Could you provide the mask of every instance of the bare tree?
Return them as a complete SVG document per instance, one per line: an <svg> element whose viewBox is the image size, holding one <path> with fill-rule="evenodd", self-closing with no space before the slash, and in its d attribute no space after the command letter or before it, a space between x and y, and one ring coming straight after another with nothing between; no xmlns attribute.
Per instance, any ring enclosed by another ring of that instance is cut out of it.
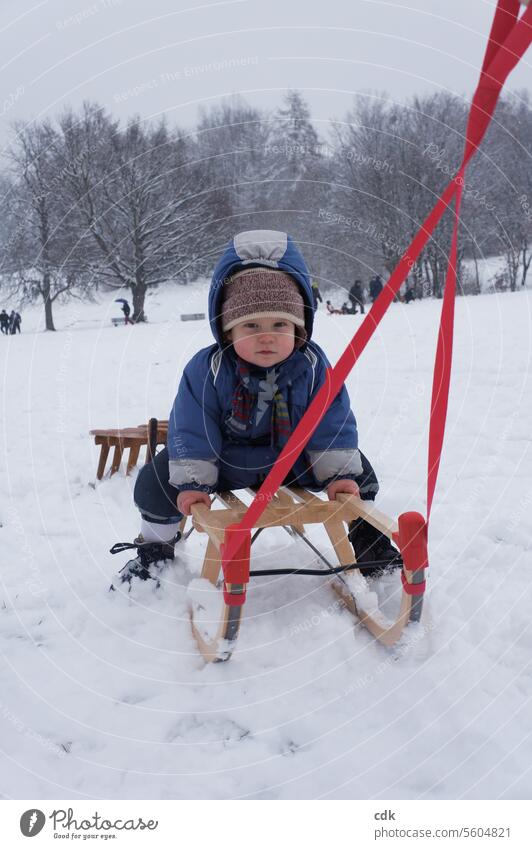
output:
<svg viewBox="0 0 532 849"><path fill-rule="evenodd" d="M68 111L60 119L61 138L57 153L62 157L65 189L97 251L99 258L99 273L108 284L127 288L132 292L134 322L145 321L144 303L147 290L184 272L204 246L205 233L210 217L207 202L206 180L196 162L194 144L178 132L169 132L163 121L153 128L135 117L123 130L97 105L85 104L79 117Z"/></svg>
<svg viewBox="0 0 532 849"><path fill-rule="evenodd" d="M1 271L12 295L17 297L21 305L41 298L44 306L46 330L55 331L52 306L57 299L78 293L87 283L87 277L79 267L79 253L77 256L77 235L72 219L66 216L58 178L55 151L56 133L49 122L14 125L15 137L9 151L10 169L10 180L2 201L4 220Z"/></svg>
<svg viewBox="0 0 532 849"><path fill-rule="evenodd" d="M490 181L492 202L488 232L491 236L491 247L505 256L506 275L510 291L515 291L519 285L525 285L532 258L532 112L527 91L513 96L509 95L502 99L497 108L496 121L487 139L486 151L491 169Z"/></svg>
<svg viewBox="0 0 532 849"><path fill-rule="evenodd" d="M210 190L209 201L214 211L214 222L212 227L213 243L230 237L239 229L243 229L243 220L249 227L254 219L264 226L263 214L269 207L272 185L277 173L277 165L273 160L268 146L270 137L270 116L251 106L241 97L234 96L201 111L197 129L198 154L201 159L201 166L208 178Z"/></svg>
<svg viewBox="0 0 532 849"><path fill-rule="evenodd" d="M241 97L232 97L202 111L197 130L198 146L201 152L202 164L209 176L210 200L216 213L213 228L213 243L219 251L219 241L227 239L240 229L257 227L284 230L298 238L313 272L318 273L320 261L323 265L323 246L317 246L318 209L322 203L319 194L326 190L327 170L321 144L311 120L309 108L299 92L289 92L279 110L267 114L251 106Z"/></svg>
<svg viewBox="0 0 532 849"><path fill-rule="evenodd" d="M330 150L321 138L313 124L310 109L301 92L294 90L288 90L279 109L274 111L269 123L268 156L274 175L269 184L269 208L276 211L279 227L292 233L304 252L311 275L323 285L341 282L341 266L335 253L327 243L321 213L329 204L331 175L329 162Z"/></svg>
<svg viewBox="0 0 532 849"><path fill-rule="evenodd" d="M56 123L45 122L19 127L11 149L10 171L0 184L0 274L21 302L42 298L48 330L53 328L52 305L57 298L86 294L99 285L130 289L135 321L143 321L147 289L174 278L183 283L209 270L224 241L242 228L269 228L289 231L302 246L312 274L323 283L350 287L354 278L391 273L447 182L457 173L462 157L467 113L465 100L444 92L416 97L400 105L379 94L359 95L344 120L333 123L332 144L324 144L312 122L310 110L300 92L289 91L279 109L268 112L257 110L240 97L232 97L202 111L194 135L136 118L123 127L96 104L85 104L79 112L66 111ZM493 123L467 173L463 193L459 279L460 291L480 292L479 260L483 255L504 254L508 289L524 285L532 263L532 110L526 93L502 98ZM417 296L442 296L453 220L450 210L416 262L411 264L410 283ZM462 265L467 259L475 270L462 280Z"/></svg>
<svg viewBox="0 0 532 849"><path fill-rule="evenodd" d="M358 251L366 266L378 271L391 273L446 184L457 171L461 160L465 114L464 105L459 99L445 93L413 98L406 104L395 104L381 95L359 95L345 122L335 124L336 145L335 160L340 186L336 194L347 213L351 228L350 238L358 238ZM435 234L411 269L411 281L418 297L425 294L441 297L453 219L450 214L443 218Z"/></svg>

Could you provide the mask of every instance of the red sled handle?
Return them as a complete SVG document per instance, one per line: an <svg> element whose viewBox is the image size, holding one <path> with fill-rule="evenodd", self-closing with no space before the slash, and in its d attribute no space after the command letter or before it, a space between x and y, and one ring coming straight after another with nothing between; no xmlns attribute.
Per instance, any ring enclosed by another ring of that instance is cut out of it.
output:
<svg viewBox="0 0 532 849"><path fill-rule="evenodd" d="M393 535L393 539L400 548L403 561L403 570L401 574L403 589L410 595L420 595L424 593L426 584L424 571L428 566L427 524L424 518L420 513L412 511L401 514L398 518L398 532Z"/></svg>
<svg viewBox="0 0 532 849"><path fill-rule="evenodd" d="M243 529L237 524L227 525L223 542L220 547L221 560L224 579L224 602L230 606L242 606L246 599L246 586L249 581L251 537L251 530Z"/></svg>

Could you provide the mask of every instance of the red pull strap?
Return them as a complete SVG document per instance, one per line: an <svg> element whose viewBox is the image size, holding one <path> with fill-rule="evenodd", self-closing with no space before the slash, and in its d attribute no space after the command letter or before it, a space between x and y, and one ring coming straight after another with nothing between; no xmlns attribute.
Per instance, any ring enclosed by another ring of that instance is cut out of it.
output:
<svg viewBox="0 0 532 849"><path fill-rule="evenodd" d="M518 23L519 0L500 0L497 7L483 64L480 80L472 102L468 121L463 161L455 181L457 188L455 199L455 219L448 264L433 377L428 448L427 489L427 523L430 517L439 469L446 422L451 374L454 330L454 308L456 292L458 231L465 170L469 161L483 138L492 118L501 91L507 76L525 52L532 39L532 9L528 9Z"/></svg>
<svg viewBox="0 0 532 849"><path fill-rule="evenodd" d="M456 196L455 222L441 318L432 394L427 491L427 512L429 516L435 489L444 435L452 357L458 221L464 174L467 164L476 151L490 123L499 95L508 76L527 50L532 40L532 5L527 8L519 21L519 0L498 0L497 6L478 87L473 98L468 122L464 159L456 177L450 182L425 220L395 269L384 288L334 368L328 370L326 382L321 388L275 463L240 523L240 529L250 531L279 487L291 467L302 451L370 339L408 274L412 263L416 261L448 206ZM237 554L237 541L226 537L225 554L226 564Z"/></svg>
<svg viewBox="0 0 532 849"><path fill-rule="evenodd" d="M238 524L228 525L225 531L224 542L220 547L223 574L224 578L224 602L230 606L242 606L246 599L246 586L249 581L250 559L251 535L249 531L241 528Z"/></svg>

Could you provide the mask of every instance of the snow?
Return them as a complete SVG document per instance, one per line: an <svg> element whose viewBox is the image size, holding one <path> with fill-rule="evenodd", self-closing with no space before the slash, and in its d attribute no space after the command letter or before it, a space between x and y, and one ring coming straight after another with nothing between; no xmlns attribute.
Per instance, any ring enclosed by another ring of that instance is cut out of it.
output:
<svg viewBox="0 0 532 849"><path fill-rule="evenodd" d="M74 304L56 308L57 334L42 332L41 310L25 310L21 336L0 338L4 430L2 447L0 641L3 660L0 694L0 744L6 758L0 793L9 798L255 798L259 799L346 798L529 798L532 790L531 693L532 611L531 292L462 298L457 301L455 360L445 448L431 526L428 590L423 623L410 626L397 646L387 651L343 608L326 581L312 577L268 577L252 580L236 651L228 664L204 665L191 635L187 587L204 599L206 634L216 601L197 583L207 540L195 531L179 550L179 559L162 573L160 586L136 583L131 592L108 593L110 581L128 557L107 553L115 541L131 541L139 530L132 498L135 475L95 481L98 450L87 435L91 428L136 425L151 416L167 417L184 363L211 339L207 321L181 322L180 313L206 311L206 282L161 290L147 298L148 325L113 328L109 317L121 314L112 294L96 305ZM393 517L406 510L425 510L427 422L440 302L394 304L348 381L363 450L372 460L382 484L377 506ZM279 529L269 529L254 544L254 567L317 564L306 547ZM327 315L319 311L315 337L335 362L361 317ZM364 590L370 603L377 593L386 616L393 616L400 604L397 575ZM312 528L311 537L330 559L335 557L321 528Z"/></svg>

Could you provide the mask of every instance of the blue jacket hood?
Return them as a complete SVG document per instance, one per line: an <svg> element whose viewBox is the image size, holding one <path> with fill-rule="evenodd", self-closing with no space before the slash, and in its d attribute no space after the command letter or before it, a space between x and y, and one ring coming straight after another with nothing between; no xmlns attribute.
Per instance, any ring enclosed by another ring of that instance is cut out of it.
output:
<svg viewBox="0 0 532 849"><path fill-rule="evenodd" d="M315 309L310 277L307 267L302 255L289 235L280 231L266 230L252 230L237 234L229 243L214 270L208 300L209 318L213 334L218 344L222 345L220 319L224 280L244 267L262 266L279 269L291 275L299 285L305 306L305 326L307 334L307 341L311 339Z"/></svg>

